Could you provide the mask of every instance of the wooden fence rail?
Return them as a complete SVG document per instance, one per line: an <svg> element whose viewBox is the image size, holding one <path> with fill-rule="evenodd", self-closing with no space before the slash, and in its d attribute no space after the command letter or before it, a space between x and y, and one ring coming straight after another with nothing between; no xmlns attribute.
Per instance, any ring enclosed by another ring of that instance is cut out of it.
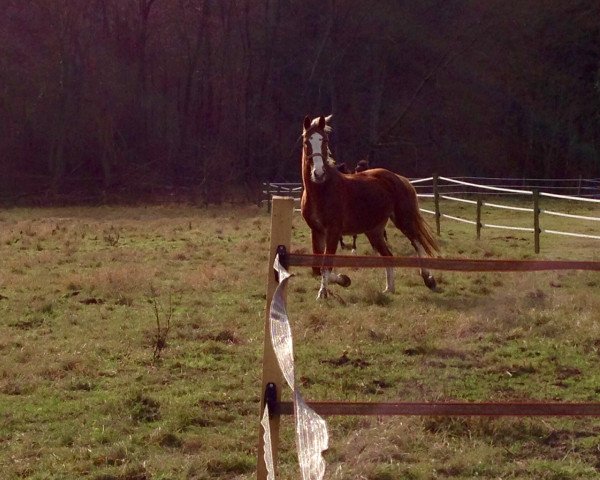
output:
<svg viewBox="0 0 600 480"><path fill-rule="evenodd" d="M267 278L266 312L260 417L268 405L271 449L269 451L276 466L279 441L279 422L282 415L294 414L294 405L290 402L281 402L281 394L283 379L271 341L270 326L270 307L277 281L274 274L273 265L277 253L282 265L307 267L348 265L367 268L388 266L391 261L394 266L412 268L426 265L433 269L468 271L530 271L574 269L600 271L600 261L581 262L575 261L499 260L427 259L396 257L368 257L289 254L290 248L294 198L273 197L271 237ZM307 403L317 414L330 415L403 415L468 416L589 416L600 417L600 402L577 403L541 402L354 402L324 401ZM266 480L268 473L265 461L264 431L261 424L259 440L257 479Z"/></svg>

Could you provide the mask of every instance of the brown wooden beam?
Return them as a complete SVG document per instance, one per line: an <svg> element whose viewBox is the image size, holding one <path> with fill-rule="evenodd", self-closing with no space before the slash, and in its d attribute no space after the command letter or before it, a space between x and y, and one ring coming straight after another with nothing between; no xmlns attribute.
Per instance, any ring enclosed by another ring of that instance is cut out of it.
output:
<svg viewBox="0 0 600 480"><path fill-rule="evenodd" d="M307 403L317 414L326 416L337 415L365 415L388 416L392 415L421 416L600 416L600 403L534 402L525 403L467 402L394 402L389 403L371 402L349 402L322 401ZM288 401L278 402L274 414L279 415L293 415L293 403Z"/></svg>
<svg viewBox="0 0 600 480"><path fill-rule="evenodd" d="M305 267L341 267L374 268L394 267L403 268L426 268L434 270L475 272L487 271L508 272L537 271L566 270L577 270L600 271L600 261L543 260L478 259L458 258L434 258L370 256L338 255L317 255L293 253L287 253L287 259L290 266Z"/></svg>

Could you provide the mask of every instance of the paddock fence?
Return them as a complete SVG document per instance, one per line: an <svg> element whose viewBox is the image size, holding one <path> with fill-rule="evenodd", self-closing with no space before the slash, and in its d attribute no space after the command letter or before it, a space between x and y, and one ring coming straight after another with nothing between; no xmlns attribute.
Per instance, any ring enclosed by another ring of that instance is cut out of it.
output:
<svg viewBox="0 0 600 480"><path fill-rule="evenodd" d="M476 238L480 238L483 229L493 229L519 231L532 235L535 254L540 252L542 234L600 240L600 225L594 223L600 221L600 216L574 214L541 208L541 200L547 198L600 206L600 179L585 179L580 177L575 179L505 178L487 177L447 177L435 175L427 178L409 179L419 198L433 200L433 210L429 208L421 208L422 212L434 216L437 235L441 234L442 219L473 225ZM283 195L293 197L297 210L304 186L300 183L274 183L264 182L262 191L263 197L261 203L265 204L270 213L273 195ZM500 209L528 214L532 226L504 225L482 221L485 209ZM575 232L542 227L544 216L565 218L593 224L592 233ZM467 218L444 212L443 201L472 205L475 210L472 218ZM525 206L519 206L502 203L502 198L515 197Z"/></svg>
<svg viewBox="0 0 600 480"><path fill-rule="evenodd" d="M453 259L398 257L382 257L314 255L291 253L290 247L294 199L274 197L271 215L271 236L267 283L266 310L261 399L257 476L259 480L275 479L279 441L280 418L284 415L293 415L295 420L298 461L303 479L322 479L326 468L322 452L328 448L327 424L321 415L379 415L490 416L581 416L600 417L600 402L546 402L542 401L500 402L343 402L332 400L313 402L306 402L295 383L292 332L286 306L286 286L292 275L287 271L291 267L332 267L377 268L394 267L415 268L424 267L436 270L513 272L559 270L584 270L600 272L600 261L505 260ZM281 401L281 391L286 384L291 389L293 401Z"/></svg>
<svg viewBox="0 0 600 480"><path fill-rule="evenodd" d="M437 235L441 234L441 219L445 218L454 221L474 225L476 237L480 238L482 229L495 229L519 231L533 234L535 254L540 252L541 234L560 235L565 236L600 240L600 228L597 234L593 234L542 228L541 223L541 214L592 222L600 221L600 217L573 214L540 208L541 198L548 198L590 204L600 205L600 198L594 198L590 196L582 196L568 195L542 191L538 188L527 189L474 183L463 179L445 177L437 175L429 178L414 180L412 184L416 184L418 198L433 198L434 210L420 208L425 213L435 216L436 229ZM511 225L502 225L482 222L483 207L529 213L532 227L527 227ZM471 219L443 213L440 200L470 204L475 206L475 218ZM510 195L525 198L525 202L531 205L526 207L503 204L497 201L491 202L486 199L491 195ZM431 182L431 193L421 193L427 182ZM460 191L448 193L448 187L452 188L463 187ZM579 185L578 192L583 188Z"/></svg>

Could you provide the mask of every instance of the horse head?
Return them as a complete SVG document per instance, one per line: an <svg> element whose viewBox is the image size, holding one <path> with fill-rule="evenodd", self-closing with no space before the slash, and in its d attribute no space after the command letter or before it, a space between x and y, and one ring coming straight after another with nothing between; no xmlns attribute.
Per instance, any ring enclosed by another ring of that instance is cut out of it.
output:
<svg viewBox="0 0 600 480"><path fill-rule="evenodd" d="M320 184L325 182L330 175L329 169L332 168L331 162L329 157L328 138L328 132L332 131L328 123L331 119L331 115L327 117L321 116L312 120L308 116L304 118L303 131L303 171L309 173L310 180L314 183Z"/></svg>

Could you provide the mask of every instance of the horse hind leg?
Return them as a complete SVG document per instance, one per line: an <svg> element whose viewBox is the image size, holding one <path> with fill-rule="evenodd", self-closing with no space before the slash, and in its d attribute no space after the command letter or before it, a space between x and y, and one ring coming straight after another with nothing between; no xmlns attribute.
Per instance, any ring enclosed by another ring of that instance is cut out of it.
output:
<svg viewBox="0 0 600 480"><path fill-rule="evenodd" d="M419 258L425 258L429 256L423 245L419 239L420 235L420 231L417 223L418 219L413 222L407 221L404 216L394 215L391 218L395 226L409 239ZM424 283L429 289L435 292L439 291L437 285L435 278L429 270L425 268L420 268L420 274Z"/></svg>
<svg viewBox="0 0 600 480"><path fill-rule="evenodd" d="M423 279L425 285L431 290L435 292L439 291L437 285L435 278L429 270L425 268L421 268L420 273ZM416 251L419 258L429 257L428 256L420 242L417 240L411 241L411 242Z"/></svg>

